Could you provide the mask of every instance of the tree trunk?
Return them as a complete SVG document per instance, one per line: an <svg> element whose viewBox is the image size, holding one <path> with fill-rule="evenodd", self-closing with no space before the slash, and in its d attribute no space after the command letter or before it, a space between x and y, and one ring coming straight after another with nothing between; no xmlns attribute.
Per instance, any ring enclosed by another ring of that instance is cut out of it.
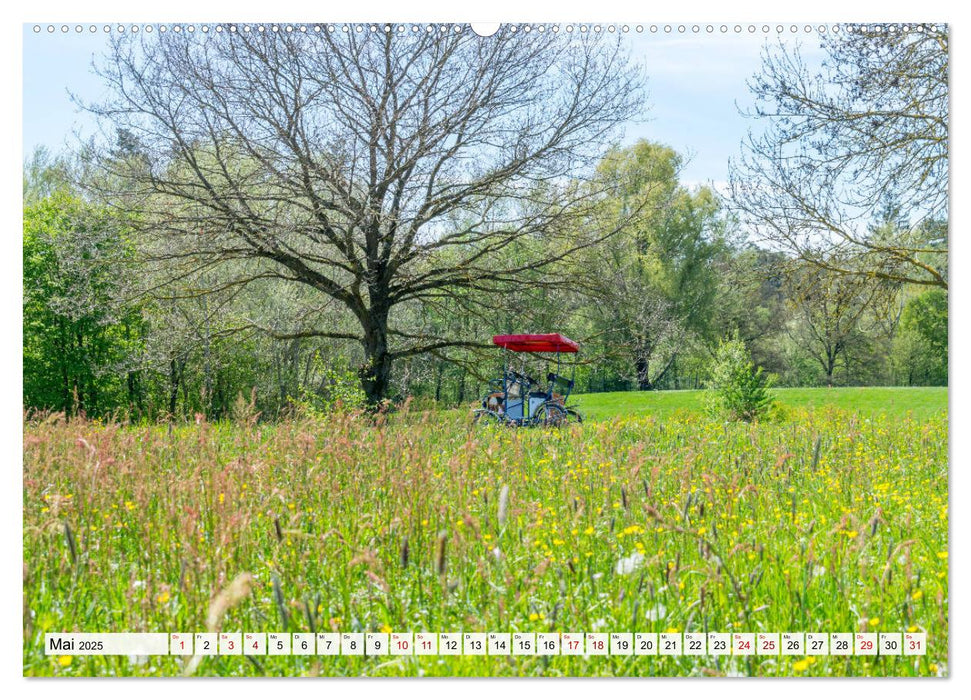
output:
<svg viewBox="0 0 971 700"><path fill-rule="evenodd" d="M642 356L637 359L635 364L638 387L639 390L644 391L652 390L653 386L650 380L649 369L649 360L645 357Z"/></svg>
<svg viewBox="0 0 971 700"><path fill-rule="evenodd" d="M836 353L827 353L827 360L824 369L826 377L826 385L831 388L833 385L833 376L835 371L836 357Z"/></svg>
<svg viewBox="0 0 971 700"><path fill-rule="evenodd" d="M387 336L388 328L388 311L379 311L372 309L365 328L363 344L364 348L365 361L359 372L363 388L368 404L373 407L377 405L386 398L390 383L392 358L388 348Z"/></svg>
<svg viewBox="0 0 971 700"><path fill-rule="evenodd" d="M169 413L171 418L175 418L178 397L178 393L187 360L188 359L170 358L169 385Z"/></svg>

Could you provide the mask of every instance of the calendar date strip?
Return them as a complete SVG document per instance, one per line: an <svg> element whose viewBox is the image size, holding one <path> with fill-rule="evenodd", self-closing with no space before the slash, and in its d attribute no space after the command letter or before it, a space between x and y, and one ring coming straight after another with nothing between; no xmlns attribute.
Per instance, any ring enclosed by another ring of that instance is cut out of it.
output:
<svg viewBox="0 0 971 700"><path fill-rule="evenodd" d="M219 633L47 633L44 638L46 655L210 656L421 656L425 655L488 656L810 656L922 656L926 654L926 632L815 633L669 632L656 633L558 632L500 632L480 633L464 632L284 633L223 632Z"/></svg>

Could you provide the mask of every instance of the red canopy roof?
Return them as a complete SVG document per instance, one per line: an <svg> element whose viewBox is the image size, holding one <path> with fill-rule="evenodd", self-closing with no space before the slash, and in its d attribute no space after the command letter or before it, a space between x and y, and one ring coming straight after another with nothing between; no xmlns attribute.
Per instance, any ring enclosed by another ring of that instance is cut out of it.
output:
<svg viewBox="0 0 971 700"><path fill-rule="evenodd" d="M579 349L578 343L558 333L551 333L547 334L527 334L495 335L492 342L498 346L512 351L533 353L540 352L557 352L576 353Z"/></svg>

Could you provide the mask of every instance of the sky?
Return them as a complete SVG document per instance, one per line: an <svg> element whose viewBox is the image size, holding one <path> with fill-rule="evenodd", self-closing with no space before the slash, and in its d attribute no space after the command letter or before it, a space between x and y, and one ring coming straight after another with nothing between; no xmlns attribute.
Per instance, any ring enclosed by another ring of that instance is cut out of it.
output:
<svg viewBox="0 0 971 700"><path fill-rule="evenodd" d="M746 24L738 34L730 24L724 34L716 24L710 34L702 24L695 33L689 24L681 34L675 24L667 34L661 24L653 34L650 25L644 25L642 34L632 30L627 35L633 59L643 65L648 79L648 107L639 120L625 125L625 144L643 138L669 145L688 159L681 176L685 185L712 184L720 188L728 178L728 158L736 156L747 130L758 126L738 113L752 102L745 81L758 71L765 42L798 41L809 57L819 57L818 36L800 30L794 35L787 26L780 35L773 25L766 34L760 24L750 33ZM92 60L106 49L108 35L100 24L93 34L87 24L79 34L72 24L65 33L58 24L51 33L45 23L37 33L32 23L23 25L23 142L25 159L40 145L57 152L76 144L76 131L83 137L96 133L96 123L71 100L71 93L86 101L97 101L106 91L92 70Z"/></svg>

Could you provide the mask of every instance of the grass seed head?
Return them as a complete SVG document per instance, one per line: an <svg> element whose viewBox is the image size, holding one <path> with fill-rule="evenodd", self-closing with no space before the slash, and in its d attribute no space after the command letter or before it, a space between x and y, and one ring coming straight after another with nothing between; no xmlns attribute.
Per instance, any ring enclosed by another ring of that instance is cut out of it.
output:
<svg viewBox="0 0 971 700"><path fill-rule="evenodd" d="M500 491L498 507L498 515L497 517L500 528L504 527L508 517L509 489L508 485L504 485Z"/></svg>
<svg viewBox="0 0 971 700"><path fill-rule="evenodd" d="M437 551L437 571L440 576L444 576L446 569L446 534L443 530L438 536Z"/></svg>
<svg viewBox="0 0 971 700"><path fill-rule="evenodd" d="M219 632L226 613L250 595L254 580L252 574L245 572L236 576L213 600L210 605L207 618L207 628L209 632Z"/></svg>

